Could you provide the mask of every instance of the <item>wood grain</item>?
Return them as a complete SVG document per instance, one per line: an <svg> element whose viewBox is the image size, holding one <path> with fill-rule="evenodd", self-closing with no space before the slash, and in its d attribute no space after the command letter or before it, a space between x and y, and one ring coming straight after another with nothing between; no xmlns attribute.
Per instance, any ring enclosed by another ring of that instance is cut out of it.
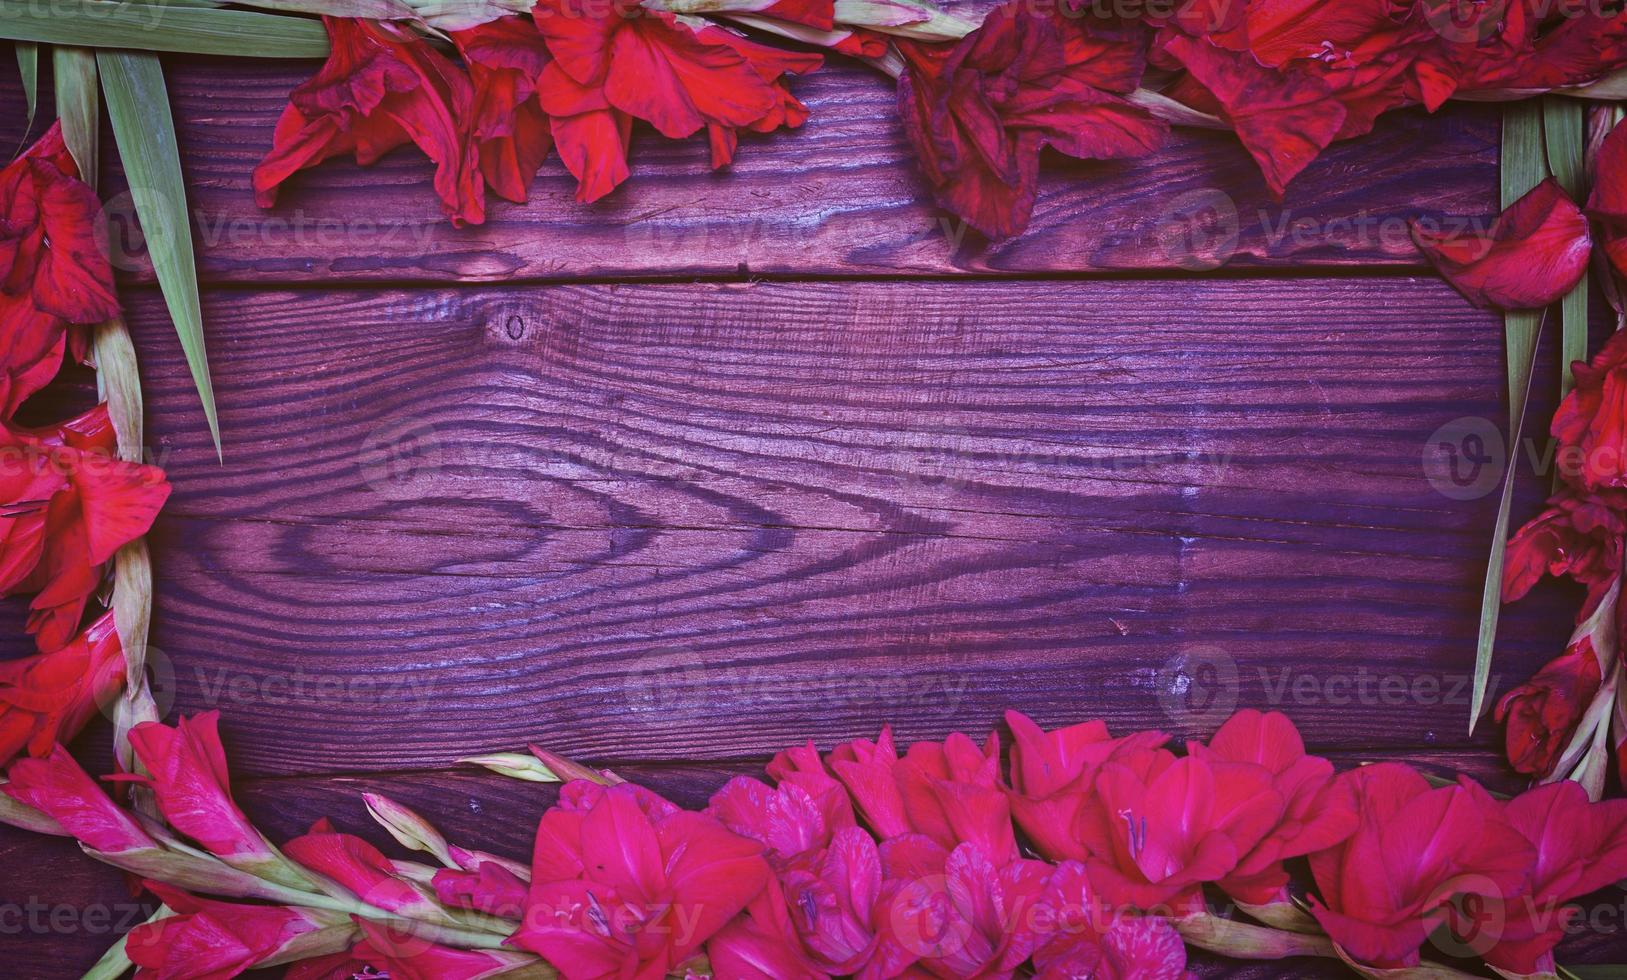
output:
<svg viewBox="0 0 1627 980"><path fill-rule="evenodd" d="M227 460L216 465L177 346L154 294L139 294L129 311L144 358L153 446L178 488L157 532L157 643L167 658L175 709L223 708L238 728L237 765L256 775L437 767L466 752L538 742L602 760L746 759L808 736L826 744L895 723L906 739L988 728L1010 706L1053 724L1099 714L1117 725L1202 735L1218 720L1201 695L1236 671L1236 704L1285 705L1315 745L1367 749L1491 746L1496 725L1468 740L1466 690L1496 473L1474 500L1443 496L1441 445L1469 424L1497 439L1502 344L1498 324L1431 279L1346 278L1279 282L655 285L362 292L215 291L206 300ZM1571 597L1553 588L1511 610L1496 668L1504 688L1555 654Z"/></svg>
<svg viewBox="0 0 1627 980"><path fill-rule="evenodd" d="M708 171L704 141L669 142L646 130L636 139L633 181L596 206L577 205L572 181L555 158L546 163L523 207L494 200L485 226L457 230L445 223L431 191L429 161L401 150L368 169L335 160L295 177L271 212L254 206L249 180L291 90L316 70L316 64L171 58L166 61L204 278L231 282L496 281L683 276L875 276L1207 270L1229 257L1233 267L1424 266L1407 233L1406 219L1496 212L1497 108L1454 105L1432 117L1418 111L1387 117L1370 137L1335 147L1298 179L1283 202L1273 201L1250 158L1229 134L1182 131L1157 155L1122 163L1087 163L1049 156L1032 227L1021 238L997 245L976 241L933 206L896 122L891 81L851 62L837 61L794 86L814 115L799 132L745 137L736 164L726 173ZM141 278L151 276L114 154L106 153L106 187L119 263ZM0 58L0 104L22 105L10 51ZM0 117L0 146L21 140L22 112Z"/></svg>

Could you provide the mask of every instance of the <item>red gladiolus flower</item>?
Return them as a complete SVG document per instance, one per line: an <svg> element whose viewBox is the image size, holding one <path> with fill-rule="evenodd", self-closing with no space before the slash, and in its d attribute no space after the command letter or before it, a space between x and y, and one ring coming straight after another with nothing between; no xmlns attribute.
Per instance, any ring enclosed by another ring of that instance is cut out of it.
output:
<svg viewBox="0 0 1627 980"><path fill-rule="evenodd" d="M88 333L74 325L93 324L118 315L112 275L101 234L100 204L93 189L78 179L78 170L61 137L60 124L54 123L42 138L0 171L0 269L0 328L7 340L0 348L0 420L9 420L19 405L55 377L67 349L79 361L88 354Z"/></svg>
<svg viewBox="0 0 1627 980"><path fill-rule="evenodd" d="M539 104L552 118L551 130L562 161L578 182L576 198L580 203L590 203L610 193L630 176L626 158L630 148L632 116L612 106L601 88L578 83L554 61L547 64L538 85Z"/></svg>
<svg viewBox="0 0 1627 980"><path fill-rule="evenodd" d="M1065 861L1054 869L1040 901L1040 945L1033 955L1037 980L1071 980L1080 976L1103 980L1186 980L1186 945L1165 919L1130 916L1103 903L1090 885L1086 867L1077 861Z"/></svg>
<svg viewBox="0 0 1627 980"><path fill-rule="evenodd" d="M1567 294L1585 273L1592 246L1586 218L1553 177L1547 179L1504 211L1487 232L1446 234L1426 229L1416 220L1411 227L1415 243L1447 281L1476 307L1510 309L1541 308Z"/></svg>
<svg viewBox="0 0 1627 980"><path fill-rule="evenodd" d="M952 733L944 743L917 742L912 745L894 772L912 830L929 836L948 852L961 843L973 843L992 861L1001 867L1018 856L1008 800L1000 785L1000 753L997 735L991 734L981 751L965 734Z"/></svg>
<svg viewBox="0 0 1627 980"><path fill-rule="evenodd" d="M160 469L114 459L115 437L105 404L79 417L47 430L15 431L0 425L0 594L36 591L28 626L43 653L63 648L79 631L88 600L100 582L100 569L122 546L146 533L171 491Z"/></svg>
<svg viewBox="0 0 1627 980"><path fill-rule="evenodd" d="M407 28L389 22L324 17L332 47L328 60L315 77L295 89L276 127L272 149L253 172L256 201L262 208L274 205L278 186L294 173L336 156L353 153L358 163L367 166L398 146L414 142L436 165L434 188L454 225L484 221L484 194L476 144L464 137L464 121L472 117L473 87L464 72Z"/></svg>
<svg viewBox="0 0 1627 980"><path fill-rule="evenodd" d="M935 976L947 978L1010 978L1032 952L1039 938L1033 913L1050 876L1050 866L1043 862L1021 859L998 865L975 844L962 844L948 852L924 835L907 835L884 843L881 850L885 873L877 914L883 945L884 976L895 976L913 962Z"/></svg>
<svg viewBox="0 0 1627 980"><path fill-rule="evenodd" d="M1117 739L1111 738L1103 721L1091 721L1046 733L1022 713L1008 710L1005 717L1013 735L1009 799L1013 817L1041 855L1051 860L1084 860L1090 853L1073 829L1090 798L1095 771L1115 755L1157 748L1169 739L1163 732L1144 732Z"/></svg>
<svg viewBox="0 0 1627 980"><path fill-rule="evenodd" d="M1511 602L1523 597L1544 574L1570 577L1587 587L1587 599L1577 618L1580 623L1593 613L1621 572L1623 541L1627 526L1621 506L1598 495L1584 496L1564 485L1549 501L1549 508L1521 528L1508 542L1502 587L1502 601ZM1607 496L1613 491L1599 491Z"/></svg>
<svg viewBox="0 0 1627 980"><path fill-rule="evenodd" d="M835 831L828 847L813 861L803 862L785 872L782 879L785 896L789 900L794 928L816 968L834 975L863 974L878 950L877 928L873 918L882 882L881 858L876 843L866 831L852 825Z"/></svg>
<svg viewBox="0 0 1627 980"><path fill-rule="evenodd" d="M1103 765L1096 777L1094 805L1081 816L1079 828L1093 856L1089 865L1091 880L1112 905L1179 914L1202 907L1201 885L1230 875L1282 820L1286 802L1274 787L1271 773L1261 766L1193 756L1178 758L1161 749Z"/></svg>
<svg viewBox="0 0 1627 980"><path fill-rule="evenodd" d="M651 794L622 783L611 787L577 781L567 785L560 805L546 812L539 825L533 863L533 877L524 922L509 941L543 956L569 980L614 976L658 978L685 961L756 896L771 876L759 844L733 834L708 816L680 811Z"/></svg>
<svg viewBox="0 0 1627 980"><path fill-rule="evenodd" d="M18 760L8 771L8 780L0 789L12 798L49 816L65 831L92 849L106 853L119 853L157 847L155 843L124 810L118 807L60 744L52 746L43 758Z"/></svg>
<svg viewBox="0 0 1627 980"><path fill-rule="evenodd" d="M1357 798L1360 824L1353 837L1334 847L1310 855L1310 862L1321 898L1312 902L1312 912L1331 938L1355 960L1380 969L1417 965L1421 943L1445 919L1447 903L1459 895L1491 896L1510 901L1523 894L1534 853L1523 837L1505 821L1484 809L1462 786L1432 789L1422 775L1402 764L1384 763L1353 770L1337 777L1351 786Z"/></svg>
<svg viewBox="0 0 1627 980"><path fill-rule="evenodd" d="M392 980L481 980L508 975L521 976L516 971L541 967L539 961L530 955L505 951L455 949L428 942L413 935L400 935L374 922L357 917L356 922L364 937L347 956L380 972L357 975L388 977Z"/></svg>
<svg viewBox="0 0 1627 980"><path fill-rule="evenodd" d="M682 139L706 128L712 142L714 168L730 162L737 130L769 131L799 126L806 117L805 107L788 93L783 76L810 72L822 63L821 57L781 51L751 42L722 26L695 27L665 11L642 8L633 3L585 4L578 0L546 0L533 8L533 17L559 67L544 74L541 105L552 115L577 121L553 130L567 164L583 184L578 196L590 201L616 184L625 167L626 117L644 119L669 138Z"/></svg>
<svg viewBox="0 0 1627 980"><path fill-rule="evenodd" d="M453 907L475 909L501 918L519 919L522 915L528 892L528 883L497 861L482 861L472 870L441 869L436 872L432 881L437 898L442 904Z"/></svg>
<svg viewBox="0 0 1627 980"><path fill-rule="evenodd" d="M1560 656L1546 664L1531 680L1507 693L1497 704L1496 721L1507 723L1506 748L1508 758L1515 771L1538 776L1549 774L1601 684L1600 662L1590 637L1584 636Z"/></svg>
<svg viewBox="0 0 1627 980"><path fill-rule="evenodd" d="M839 745L830 753L829 766L847 789L858 812L872 829L884 840L913 832L895 773L899 760L889 727L884 727L875 742L859 738Z"/></svg>
<svg viewBox="0 0 1627 980"><path fill-rule="evenodd" d="M218 734L219 712L212 711L179 720L174 729L154 721L137 725L128 735L132 748L149 775L141 779L154 793L160 810L170 825L234 867L252 866L280 859L272 847L239 809L231 795L225 753Z"/></svg>
<svg viewBox="0 0 1627 980"><path fill-rule="evenodd" d="M789 783L772 788L754 778L735 777L711 798L706 812L733 832L763 844L768 858L777 867L782 867L807 853L821 850L828 845L832 831L815 801L799 786Z"/></svg>
<svg viewBox="0 0 1627 980"><path fill-rule="evenodd" d="M1262 766L1270 773L1273 788L1286 805L1280 822L1261 841L1238 861L1236 868L1218 883L1234 898L1257 906L1286 900L1287 873L1281 862L1341 843L1355 831L1358 822L1354 796L1348 784L1333 781L1333 765L1325 759L1307 755L1297 729L1284 714L1246 709L1237 712L1216 732L1207 746L1189 742L1189 753L1209 761Z"/></svg>
<svg viewBox="0 0 1627 980"><path fill-rule="evenodd" d="M354 931L346 915L324 910L231 903L194 896L159 882L147 881L143 884L177 914L135 927L127 936L126 954L137 967L137 980L160 980L171 977L188 977L224 980L295 949L321 954L346 945ZM326 938L313 935L327 931Z"/></svg>
<svg viewBox="0 0 1627 980"><path fill-rule="evenodd" d="M445 917L432 901L408 882L395 875L389 859L369 843L355 836L337 832L331 823L325 818L313 825L307 834L287 842L283 849L286 856L308 869L331 878L357 895L364 902L375 907L430 921Z"/></svg>
<svg viewBox="0 0 1627 980"><path fill-rule="evenodd" d="M518 17L505 17L465 30L452 32L452 37L469 68L474 91L470 122L471 136L477 146L481 171L490 187L502 198L521 204L527 199L527 188L552 147L551 123L536 96L538 82L551 58L532 21Z"/></svg>
<svg viewBox="0 0 1627 980"><path fill-rule="evenodd" d="M899 80L898 103L905 130L939 203L991 238L1009 237L1025 229L1035 203L1040 152L1047 146L1079 159L1117 159L1147 154L1162 144L1168 125L1120 97L1136 89L1144 68L1141 40L1094 33L1081 22L1052 20L1015 1L991 10L980 27L946 52L943 46L904 42L898 45L908 65Z"/></svg>
<svg viewBox="0 0 1627 980"><path fill-rule="evenodd" d="M793 925L786 898L777 882L770 881L742 914L723 927L706 945L706 951L714 976L740 980L828 980L829 974L819 969L804 950Z"/></svg>
<svg viewBox="0 0 1627 980"><path fill-rule="evenodd" d="M1488 812L1498 814L1535 848L1528 895L1502 900L1495 896L1454 911L1454 929L1465 942L1478 949L1483 942L1494 941L1481 954L1486 962L1506 974L1523 975L1555 972L1552 951L1576 917L1577 909L1563 904L1597 890L1627 876L1627 799L1590 803L1583 787L1569 780L1534 788L1505 803L1495 800L1481 788L1463 779L1466 788Z"/></svg>
<svg viewBox="0 0 1627 980"><path fill-rule="evenodd" d="M53 652L0 663L0 764L23 752L39 757L53 751L55 743L69 741L122 686L125 679L125 664L111 611L96 620L67 646Z"/></svg>
<svg viewBox="0 0 1627 980"><path fill-rule="evenodd" d="M1627 276L1627 128L1618 125L1608 134L1600 147L1596 163L1596 175L1587 205L1588 212L1595 220L1600 231L1600 245L1617 270Z"/></svg>
<svg viewBox="0 0 1627 980"><path fill-rule="evenodd" d="M825 766L816 748L811 741L804 746L791 748L778 753L765 768L768 775L781 785L791 784L800 787L814 802L823 816L827 827L833 830L854 825L855 817L852 802L846 790Z"/></svg>
<svg viewBox="0 0 1627 980"><path fill-rule="evenodd" d="M1627 490L1627 334L1617 333L1610 338L1589 363L1576 362L1573 366L1575 386L1562 402L1551 425L1551 432L1559 443L1555 458L1559 465L1561 476L1574 487L1591 492L1606 488Z"/></svg>
<svg viewBox="0 0 1627 980"><path fill-rule="evenodd" d="M1158 52L1189 70L1191 79L1213 105L1204 106L1224 116L1260 167L1267 184L1277 197L1282 197L1289 182L1346 130L1349 112L1332 86L1322 79L1300 71L1276 71L1262 66L1248 53L1225 50L1208 41L1166 31L1158 40Z"/></svg>

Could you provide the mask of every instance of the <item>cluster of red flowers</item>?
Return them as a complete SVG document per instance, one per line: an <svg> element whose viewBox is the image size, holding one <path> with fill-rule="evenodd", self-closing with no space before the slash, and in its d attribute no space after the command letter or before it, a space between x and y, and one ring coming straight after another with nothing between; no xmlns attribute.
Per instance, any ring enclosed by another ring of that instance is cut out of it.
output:
<svg viewBox="0 0 1627 980"><path fill-rule="evenodd" d="M1627 333L1617 332L1589 364L1574 365L1575 388L1561 403L1551 427L1560 482L1544 511L1518 531L1509 543L1503 585L1504 601L1522 598L1544 575L1568 576L1587 589L1577 628L1564 652L1525 684L1508 693L1497 706L1498 719L1507 721L1507 753L1516 770L1548 780L1583 772L1589 785L1602 787L1612 719L1619 772L1627 768L1627 698L1618 638L1627 621L1627 607L1621 603L1624 548L1627 534Z"/></svg>
<svg viewBox="0 0 1627 980"><path fill-rule="evenodd" d="M103 581L103 571L118 549L146 532L170 491L159 469L114 458L115 435L105 403L65 422L30 428L16 421L19 408L58 377L66 358L88 360L94 326L120 314L105 249L99 242L100 206L94 191L82 181L56 125L41 139L0 173L0 341L0 595L34 593L27 628L34 636L40 655L0 663L0 762L24 750L38 754L74 734L123 681L123 663L110 611L86 625L86 613Z"/></svg>
<svg viewBox="0 0 1627 980"><path fill-rule="evenodd" d="M646 789L539 754L558 771L580 773L539 821L531 865L452 845L420 815L384 797L367 796L368 809L401 844L436 856L442 868L395 859L324 821L278 850L232 801L215 715L135 727L130 740L145 776L120 778L150 798L167 827L121 808L62 750L12 764L0 820L79 839L92 855L140 876L171 913L133 930L125 948L140 977L231 977L246 969L293 962L291 978L332 980L382 970L399 977L540 976L543 962L570 980L706 975L728 978L1007 978L1017 975L1185 980L1186 942L1257 957L1333 951L1368 970L1418 966L1423 943L1439 929L1507 975L1554 972L1552 950L1577 914L1567 903L1627 875L1627 800L1591 804L1577 784L1563 781L1502 802L1469 780L1435 787L1411 767L1388 762L1336 775L1329 761L1308 755L1287 717L1247 710L1180 755L1155 731L1113 739L1099 721L1046 732L1018 713L1007 715L1014 738L1007 766L996 735L980 747L963 734L897 751L888 732L820 754L812 745L783 752L767 767L772 784L741 776L717 792L704 812L687 812ZM1235 950L1218 941L1204 888L1227 894L1250 916L1294 930L1242 925ZM1290 897L1288 861L1306 857L1315 888L1308 914Z"/></svg>
<svg viewBox="0 0 1627 980"><path fill-rule="evenodd" d="M704 4L709 20L681 13L688 5L651 0L541 0L530 13L451 33L464 65L460 66L403 25L329 18L332 54L320 73L296 90L253 181L261 205L272 205L278 185L297 170L344 153L365 164L397 146L414 142L436 163L435 189L454 224L482 222L485 185L507 200L524 201L528 184L552 148L579 182L578 199L596 201L629 177L627 157L635 121L675 140L706 131L714 168L731 162L740 133L800 127L809 110L789 92L788 78L817 69L821 56L776 48L747 37L742 27L864 58L899 75L897 108L937 202L992 238L1015 235L1026 226L1035 200L1042 149L1086 159L1119 159L1147 154L1163 143L1168 125L1134 97L1150 67L1174 74L1157 100L1188 115L1208 114L1235 129L1277 195L1333 141L1366 134L1383 112L1416 104L1435 110L1451 97L1526 94L1591 82L1627 64L1627 14L1605 12L1600 5L1524 0L1465 4L1444 0L1263 0L1184 3L1169 16L1125 17L1074 0L1007 0L975 28L924 30L941 18L929 6L873 0Z"/></svg>

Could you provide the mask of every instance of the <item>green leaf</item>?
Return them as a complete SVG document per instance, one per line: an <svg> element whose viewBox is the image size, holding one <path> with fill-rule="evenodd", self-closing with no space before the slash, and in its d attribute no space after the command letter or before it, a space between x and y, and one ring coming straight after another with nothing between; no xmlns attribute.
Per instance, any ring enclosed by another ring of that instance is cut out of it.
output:
<svg viewBox="0 0 1627 980"><path fill-rule="evenodd" d="M1542 100L1544 141L1549 169L1570 197L1579 202L1585 197L1583 169L1583 156L1585 140L1584 106L1573 99L1550 97Z"/></svg>
<svg viewBox="0 0 1627 980"><path fill-rule="evenodd" d="M82 179L94 187L98 181L99 153L100 96L95 56L89 49L57 45L51 51L58 117L61 123L64 142L79 168Z"/></svg>
<svg viewBox="0 0 1627 980"><path fill-rule="evenodd" d="M1508 461L1482 596L1469 727L1472 735L1483 712L1501 604L1501 585L1518 451L1523 437L1523 421L1544 314L1537 311L1511 311L1504 314L1507 381L1511 436L1507 452ZM1501 160L1501 205L1505 210L1549 176L1541 101L1532 99L1509 104L1504 111Z"/></svg>
<svg viewBox="0 0 1627 980"><path fill-rule="evenodd" d="M192 238L175 132L161 68L157 56L144 52L102 51L97 53L113 131L152 263L196 385L218 456L221 446L213 391L206 355Z"/></svg>
<svg viewBox="0 0 1627 980"><path fill-rule="evenodd" d="M30 42L19 42L16 46L16 56L26 103L26 124L23 139L23 145L27 144L28 136L35 120L37 106L38 46Z"/></svg>
<svg viewBox="0 0 1627 980"><path fill-rule="evenodd" d="M0 0L0 38L57 44L261 58L324 58L330 49L327 34L319 20L296 16L199 6L112 2L108 0L53 0L48 5L25 0Z"/></svg>
<svg viewBox="0 0 1627 980"><path fill-rule="evenodd" d="M1587 194L1584 159L1586 141L1584 107L1575 100L1548 96L1543 102L1544 135L1549 168L1569 196L1576 202L1585 201ZM1582 280L1563 299L1561 309L1561 395L1568 393L1574 382L1571 367L1573 362L1587 358L1589 280L1585 272Z"/></svg>
<svg viewBox="0 0 1627 980"><path fill-rule="evenodd" d="M1511 426L1511 434L1506 455L1507 460L1490 554L1483 589L1469 729L1473 734L1483 711L1501 606L1501 589L1511 508L1516 479L1519 447L1523 444L1524 414L1527 391L1522 390L1517 400L1518 409ZM1531 336L1527 358L1521 367L1523 380L1528 386L1533 370L1543 319L1539 317Z"/></svg>

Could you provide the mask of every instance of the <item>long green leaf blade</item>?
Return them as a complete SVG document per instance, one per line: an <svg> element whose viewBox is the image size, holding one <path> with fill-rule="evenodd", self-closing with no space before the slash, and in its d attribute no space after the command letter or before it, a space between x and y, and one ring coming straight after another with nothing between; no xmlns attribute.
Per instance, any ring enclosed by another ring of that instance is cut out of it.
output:
<svg viewBox="0 0 1627 980"><path fill-rule="evenodd" d="M99 178L99 150L100 98L98 74L94 53L90 49L58 45L52 48L52 61L58 119L61 124L64 142L79 168L82 179L94 187Z"/></svg>
<svg viewBox="0 0 1627 980"><path fill-rule="evenodd" d="M1507 467L1483 589L1474 673L1469 730L1472 735L1483 712L1500 613L1502 576L1517 459L1523 435L1523 421L1543 318L1539 311L1511 311L1504 314L1511 439L1507 451ZM1549 176L1543 126L1542 105L1538 99L1509 104L1504 111L1501 162L1501 206L1506 209Z"/></svg>
<svg viewBox="0 0 1627 980"><path fill-rule="evenodd" d="M1579 203L1587 198L1584 156L1586 139L1584 107L1576 100L1554 97L1544 99L1543 109L1545 142L1549 168L1569 196ZM1582 279L1563 299L1561 307L1561 395L1567 394L1573 385L1572 362L1587 359L1589 279L1585 273Z"/></svg>
<svg viewBox="0 0 1627 980"><path fill-rule="evenodd" d="M25 146L28 141L28 135L35 121L37 104L38 62L39 52L37 44L29 42L19 42L16 46L16 55L20 77L26 103L26 123L23 140Z"/></svg>
<svg viewBox="0 0 1627 980"><path fill-rule="evenodd" d="M1507 461L1483 590L1469 729L1472 734L1481 716L1489 682L1491 664L1501 604L1501 590L1507 543L1507 534L1517 473L1518 451L1523 442L1525 393L1519 398L1520 410L1512 425L1506 457ZM1537 347L1536 338L1540 336L1542 320L1539 318L1528 359L1524 365L1523 374L1528 383L1533 371Z"/></svg>
<svg viewBox="0 0 1627 980"><path fill-rule="evenodd" d="M56 44L258 58L325 58L329 49L328 35L320 22L309 18L245 10L85 0L55 0L43 5L24 0L0 0L0 38Z"/></svg>
<svg viewBox="0 0 1627 980"><path fill-rule="evenodd" d="M101 51L97 54L114 135L155 272L194 379L217 452L221 452L218 422L204 339L192 237L175 131L159 59L145 52Z"/></svg>

